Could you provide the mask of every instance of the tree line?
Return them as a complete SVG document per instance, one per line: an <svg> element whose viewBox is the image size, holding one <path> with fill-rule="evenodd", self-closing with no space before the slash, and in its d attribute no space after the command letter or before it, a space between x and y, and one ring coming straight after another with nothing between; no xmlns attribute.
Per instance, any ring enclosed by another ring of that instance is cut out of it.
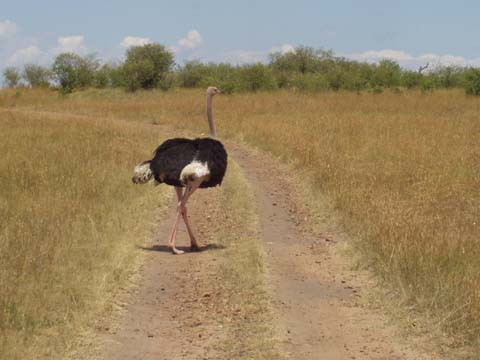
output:
<svg viewBox="0 0 480 360"><path fill-rule="evenodd" d="M106 88L124 88L129 91L158 88L167 90L173 87L196 88L215 84L227 93L248 91L273 90L282 88L310 92L330 90L341 90L382 92L387 87L395 90L416 88L424 91L431 91L435 89L464 88L467 94L480 95L480 69L473 67L451 66L437 66L429 69L427 64L415 71L401 68L396 61L385 59L376 64L361 62L337 56L331 51L301 46L288 53L275 52L270 54L268 63L261 63L242 65L234 65L227 63L207 63L196 60L188 62L181 66L175 64L174 54L161 44L156 43L128 48L124 62L102 64L94 55L81 56L73 53L63 53L58 55L50 67L41 66L36 64L27 64L21 69L10 67L6 68L3 73L5 85L9 87L27 86L34 87L56 87L64 93L89 87Z"/></svg>

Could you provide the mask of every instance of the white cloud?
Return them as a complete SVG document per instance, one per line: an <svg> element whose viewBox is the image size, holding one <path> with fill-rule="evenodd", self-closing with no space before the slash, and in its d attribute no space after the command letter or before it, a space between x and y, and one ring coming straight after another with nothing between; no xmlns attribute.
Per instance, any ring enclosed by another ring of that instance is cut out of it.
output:
<svg viewBox="0 0 480 360"><path fill-rule="evenodd" d="M295 52L295 49L293 45L287 43L280 46L274 47L270 49L270 53L274 53L279 52L282 54L286 54L290 52Z"/></svg>
<svg viewBox="0 0 480 360"><path fill-rule="evenodd" d="M178 54L176 53L180 52L181 49L179 47L175 46L167 46L167 50L174 54Z"/></svg>
<svg viewBox="0 0 480 360"><path fill-rule="evenodd" d="M351 59L369 62L377 62L383 59L389 59L397 61L402 66L406 68L416 69L420 66L429 63L431 68L441 65L480 66L480 58L472 59L467 59L461 56L452 55L448 54L442 55L430 53L423 54L418 56L414 56L406 52L400 50L384 49L386 50L372 51L368 51L361 53L347 54L346 57Z"/></svg>
<svg viewBox="0 0 480 360"><path fill-rule="evenodd" d="M257 50L259 51L238 49L229 51L224 54L221 61L224 61L235 64L248 64L261 62L264 63L268 60L268 56L270 53L279 52L285 54L296 51L293 45L286 43L285 44L278 46L273 47L268 50Z"/></svg>
<svg viewBox="0 0 480 360"><path fill-rule="evenodd" d="M430 53L419 56L420 59L434 64L451 65L469 66L470 65L478 65L480 59L467 59L461 56L449 55L439 55Z"/></svg>
<svg viewBox="0 0 480 360"><path fill-rule="evenodd" d="M42 53L39 47L35 45L32 45L25 48L19 49L14 52L9 58L7 62L9 65L13 65L17 66L22 65L28 63L37 63L43 61L42 57Z"/></svg>
<svg viewBox="0 0 480 360"><path fill-rule="evenodd" d="M235 50L228 52L225 56L225 61L235 64L245 64L252 63L261 62L265 61L266 56L266 52L262 51Z"/></svg>
<svg viewBox="0 0 480 360"><path fill-rule="evenodd" d="M189 49L192 49L200 47L203 43L203 41L202 37L198 31L196 30L192 30L188 32L186 37L182 39L179 40L178 43L181 47Z"/></svg>
<svg viewBox="0 0 480 360"><path fill-rule="evenodd" d="M136 37L132 36L128 36L123 39L123 40L120 45L124 48L128 48L132 46L141 46L152 43L152 40L148 38Z"/></svg>
<svg viewBox="0 0 480 360"><path fill-rule="evenodd" d="M57 46L53 50L54 53L71 52L81 54L85 54L88 50L84 42L84 35L77 35L75 36L69 36L59 37L57 40Z"/></svg>
<svg viewBox="0 0 480 360"><path fill-rule="evenodd" d="M388 49L377 51L367 51L362 53L352 54L349 57L357 60L374 62L383 59L389 59L399 61L408 61L414 59L411 55L403 51Z"/></svg>
<svg viewBox="0 0 480 360"><path fill-rule="evenodd" d="M7 19L8 20L0 20L0 38L7 38L12 36L16 33L18 29L17 25L13 22Z"/></svg>
<svg viewBox="0 0 480 360"><path fill-rule="evenodd" d="M261 62L265 63L267 61L269 53L280 52L281 54L285 54L296 51L293 45L286 43L285 44L278 46L273 47L268 50L252 51L254 50L242 50L240 49L227 52L223 57L222 61L229 62L235 64L245 64Z"/></svg>

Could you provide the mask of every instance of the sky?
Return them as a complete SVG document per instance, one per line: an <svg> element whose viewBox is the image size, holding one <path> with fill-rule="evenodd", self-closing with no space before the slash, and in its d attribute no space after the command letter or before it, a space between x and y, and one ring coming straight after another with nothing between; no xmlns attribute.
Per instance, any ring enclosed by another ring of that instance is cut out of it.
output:
<svg viewBox="0 0 480 360"><path fill-rule="evenodd" d="M268 60L268 53L275 51L288 52L300 45L331 50L337 55L353 59L372 62L385 58L396 60L404 67L414 69L427 63L451 65L480 66L480 1L476 0L338 0L334 1L292 0L222 0L168 0L128 0L84 0L80 1L36 0L0 0L0 71L7 66L20 67L29 62L48 66L59 53L69 51L84 55L93 53L104 62L122 60L128 47L153 42L161 43L175 53L177 63L181 65L192 59L239 64Z"/></svg>

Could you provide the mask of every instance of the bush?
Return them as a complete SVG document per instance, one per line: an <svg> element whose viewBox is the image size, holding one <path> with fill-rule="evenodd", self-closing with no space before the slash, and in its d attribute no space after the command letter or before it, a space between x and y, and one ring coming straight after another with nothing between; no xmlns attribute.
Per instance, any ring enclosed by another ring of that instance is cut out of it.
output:
<svg viewBox="0 0 480 360"><path fill-rule="evenodd" d="M123 74L121 66L111 63L109 64L105 64L95 72L94 83L95 87L100 88L111 87L115 88L116 87L124 87L126 84Z"/></svg>
<svg viewBox="0 0 480 360"><path fill-rule="evenodd" d="M420 88L422 92L429 92L433 91L434 87L434 82L431 78L425 77L421 79L420 84Z"/></svg>
<svg viewBox="0 0 480 360"><path fill-rule="evenodd" d="M324 75L320 74L310 74L294 73L290 78L288 82L290 88L297 89L301 91L314 92L328 90L330 86L329 82Z"/></svg>
<svg viewBox="0 0 480 360"><path fill-rule="evenodd" d="M219 87L223 93L231 93L246 90L247 86L242 76L241 72L243 67L235 66L223 63L218 64L212 63L205 64L198 61L192 61L187 63L184 67L179 70L178 75L178 84L182 87L198 87L205 88L211 85L214 85Z"/></svg>
<svg viewBox="0 0 480 360"><path fill-rule="evenodd" d="M94 81L94 86L98 88L105 88L111 86L109 74L110 72L109 65L105 63L102 67L95 72Z"/></svg>
<svg viewBox="0 0 480 360"><path fill-rule="evenodd" d="M130 91L134 91L140 88L149 89L157 87L167 89L172 84L167 79L167 75L171 72L174 62L173 54L162 45L158 44L145 44L147 45L131 47L127 52L127 57L123 69L123 73L127 87Z"/></svg>
<svg viewBox="0 0 480 360"><path fill-rule="evenodd" d="M447 88L452 88L456 87L461 86L463 78L464 69L458 66L438 66L431 74L432 80L434 80L436 87Z"/></svg>
<svg viewBox="0 0 480 360"><path fill-rule="evenodd" d="M273 90L278 88L275 78L271 69L265 65L261 63L255 64L242 66L240 72L240 90L248 91L269 90Z"/></svg>
<svg viewBox="0 0 480 360"><path fill-rule="evenodd" d="M225 93L231 93L239 91L242 89L241 82L240 67L229 64L222 63L220 64L208 64L212 71L211 75L205 78L200 84L201 87L206 87L212 85L216 85Z"/></svg>
<svg viewBox="0 0 480 360"><path fill-rule="evenodd" d="M52 71L55 79L59 82L63 92L69 92L76 88L84 88L94 84L95 77L95 73L99 66L99 62L92 55L83 57L73 53L63 53L57 56L52 67Z"/></svg>
<svg viewBox="0 0 480 360"><path fill-rule="evenodd" d="M19 85L21 78L20 74L16 68L12 67L8 67L3 70L4 81L7 87L16 87Z"/></svg>
<svg viewBox="0 0 480 360"><path fill-rule="evenodd" d="M401 84L405 87L409 89L415 88L419 86L422 80L423 76L422 74L416 71L404 71L401 77Z"/></svg>
<svg viewBox="0 0 480 360"><path fill-rule="evenodd" d="M465 80L466 78L465 90L467 95L473 95L480 96L480 69L478 68L470 68L466 73Z"/></svg>
<svg viewBox="0 0 480 360"><path fill-rule="evenodd" d="M299 46L293 51L285 53L275 52L270 54L270 66L276 70L282 72L295 72L306 73L319 72L323 70L322 67L325 62L333 61L333 54L331 51L327 51L320 49L315 49L311 47Z"/></svg>
<svg viewBox="0 0 480 360"><path fill-rule="evenodd" d="M32 64L28 64L24 65L23 78L26 82L26 83L32 87L47 87L50 85L50 81L52 74L50 70L44 67L38 65Z"/></svg>
<svg viewBox="0 0 480 360"><path fill-rule="evenodd" d="M372 87L370 90L371 93L376 94L380 94L384 92L384 88L381 86L377 86L379 85Z"/></svg>
<svg viewBox="0 0 480 360"><path fill-rule="evenodd" d="M213 73L213 69L214 65L210 65L204 64L197 60L186 62L185 66L178 71L178 80L181 87L191 88L200 87L205 78L211 77Z"/></svg>
<svg viewBox="0 0 480 360"><path fill-rule="evenodd" d="M153 78L155 78L155 71L152 62L145 60L138 60L136 61L130 61L125 63L123 67L123 75L127 89L132 92L142 88L148 89L153 87Z"/></svg>
<svg viewBox="0 0 480 360"><path fill-rule="evenodd" d="M395 87L400 85L401 73L401 69L398 63L392 60L384 59L379 62L378 66L376 66L374 75L372 81L373 87Z"/></svg>

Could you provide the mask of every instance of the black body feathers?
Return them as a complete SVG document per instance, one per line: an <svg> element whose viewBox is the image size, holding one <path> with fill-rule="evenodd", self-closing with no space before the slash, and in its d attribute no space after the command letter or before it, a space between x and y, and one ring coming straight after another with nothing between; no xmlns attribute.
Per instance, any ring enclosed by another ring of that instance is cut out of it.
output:
<svg viewBox="0 0 480 360"><path fill-rule="evenodd" d="M227 154L222 143L217 140L209 138L192 139L180 138L175 138L164 141L154 152L154 157L150 163L150 168L156 181L161 183L165 183L172 186L185 186L180 180L180 175L185 166L195 161L206 164L210 174L209 178L200 185L201 188L213 187L221 184L227 168Z"/></svg>

